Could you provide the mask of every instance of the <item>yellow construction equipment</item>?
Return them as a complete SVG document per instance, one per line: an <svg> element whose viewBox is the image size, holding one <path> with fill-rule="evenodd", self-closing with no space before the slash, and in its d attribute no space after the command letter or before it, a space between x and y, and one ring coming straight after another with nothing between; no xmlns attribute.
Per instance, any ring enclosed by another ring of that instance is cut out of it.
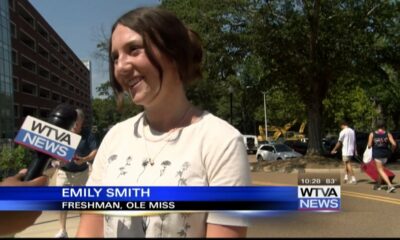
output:
<svg viewBox="0 0 400 240"><path fill-rule="evenodd" d="M259 128L259 133L258 140L261 141L266 141L264 140L272 141L276 141L280 138L282 137L285 141L288 140L293 140L304 141L306 138L304 132L307 122L305 121L304 120L300 126L299 131L288 131L296 124L297 120L297 119L293 120L293 121L286 124L282 127L276 126L270 125L272 126L268 126L268 139L265 139L265 129L264 127L260 125Z"/></svg>

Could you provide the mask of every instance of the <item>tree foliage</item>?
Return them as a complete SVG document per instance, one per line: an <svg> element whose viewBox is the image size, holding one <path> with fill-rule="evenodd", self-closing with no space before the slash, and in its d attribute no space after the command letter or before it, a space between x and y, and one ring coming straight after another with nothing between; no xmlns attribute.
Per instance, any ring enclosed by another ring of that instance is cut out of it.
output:
<svg viewBox="0 0 400 240"><path fill-rule="evenodd" d="M0 180L5 177L12 175L13 175L23 168L27 168L29 164L33 159L33 155L32 152L27 149L19 145L15 147L16 148L9 146L3 146L3 147L0 152Z"/></svg>

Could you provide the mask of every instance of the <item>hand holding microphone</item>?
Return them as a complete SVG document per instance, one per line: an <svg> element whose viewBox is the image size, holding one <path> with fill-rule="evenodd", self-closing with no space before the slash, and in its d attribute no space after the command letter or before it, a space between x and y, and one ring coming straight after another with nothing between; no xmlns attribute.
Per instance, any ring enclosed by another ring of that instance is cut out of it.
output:
<svg viewBox="0 0 400 240"><path fill-rule="evenodd" d="M60 104L51 112L47 120L47 122L28 116L24 122L15 140L15 142L37 151L37 158L33 160L29 167L24 179L26 182L42 175L49 162L49 158L56 158L65 161L71 161L73 157L80 140L80 136L67 130L72 128L77 119L77 114L74 108L67 104Z"/></svg>

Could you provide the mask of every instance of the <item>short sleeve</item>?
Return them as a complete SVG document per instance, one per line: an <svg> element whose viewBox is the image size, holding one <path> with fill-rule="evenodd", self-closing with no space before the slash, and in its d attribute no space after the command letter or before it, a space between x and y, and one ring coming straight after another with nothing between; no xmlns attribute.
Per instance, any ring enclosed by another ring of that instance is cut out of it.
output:
<svg viewBox="0 0 400 240"><path fill-rule="evenodd" d="M97 149L97 143L95 138L93 134L91 133L89 133L88 139L89 149L92 151Z"/></svg>
<svg viewBox="0 0 400 240"><path fill-rule="evenodd" d="M250 175L250 167L248 162L247 153L244 144L243 139L239 133L238 135L233 138L229 141L224 144L218 144L218 142L215 142L212 147L206 158L206 168L208 181L210 186L251 186Z"/></svg>
<svg viewBox="0 0 400 240"><path fill-rule="evenodd" d="M243 140L240 134L239 134L230 141L224 144L215 143L213 151L207 156L206 163L206 168L209 186L251 186L250 171L250 167L248 161L247 155ZM249 226L249 220L246 218L238 215L234 216L228 212L209 212L207 219L207 223L234 226L240 226L245 227Z"/></svg>
<svg viewBox="0 0 400 240"><path fill-rule="evenodd" d="M106 173L107 162L107 158L109 149L108 148L110 141L112 141L114 129L111 129L105 136L103 140L100 145L93 163L92 167L92 171L86 184L86 186L97 186L102 185L104 177L103 178L105 171ZM97 145L95 141L94 143Z"/></svg>
<svg viewBox="0 0 400 240"><path fill-rule="evenodd" d="M339 135L338 141L342 142L343 144L344 138L345 136L343 135L345 135L343 130L342 130Z"/></svg>

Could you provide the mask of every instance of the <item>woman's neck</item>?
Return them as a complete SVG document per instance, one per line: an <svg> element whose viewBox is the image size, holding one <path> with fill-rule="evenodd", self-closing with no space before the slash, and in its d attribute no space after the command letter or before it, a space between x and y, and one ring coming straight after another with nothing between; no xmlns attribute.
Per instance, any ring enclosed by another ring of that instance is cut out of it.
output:
<svg viewBox="0 0 400 240"><path fill-rule="evenodd" d="M194 108L184 95L180 97L178 96L168 98L164 101L145 108L145 116L146 120L150 127L157 131L162 132L167 132L173 129L185 126L190 124L192 116L191 111Z"/></svg>

